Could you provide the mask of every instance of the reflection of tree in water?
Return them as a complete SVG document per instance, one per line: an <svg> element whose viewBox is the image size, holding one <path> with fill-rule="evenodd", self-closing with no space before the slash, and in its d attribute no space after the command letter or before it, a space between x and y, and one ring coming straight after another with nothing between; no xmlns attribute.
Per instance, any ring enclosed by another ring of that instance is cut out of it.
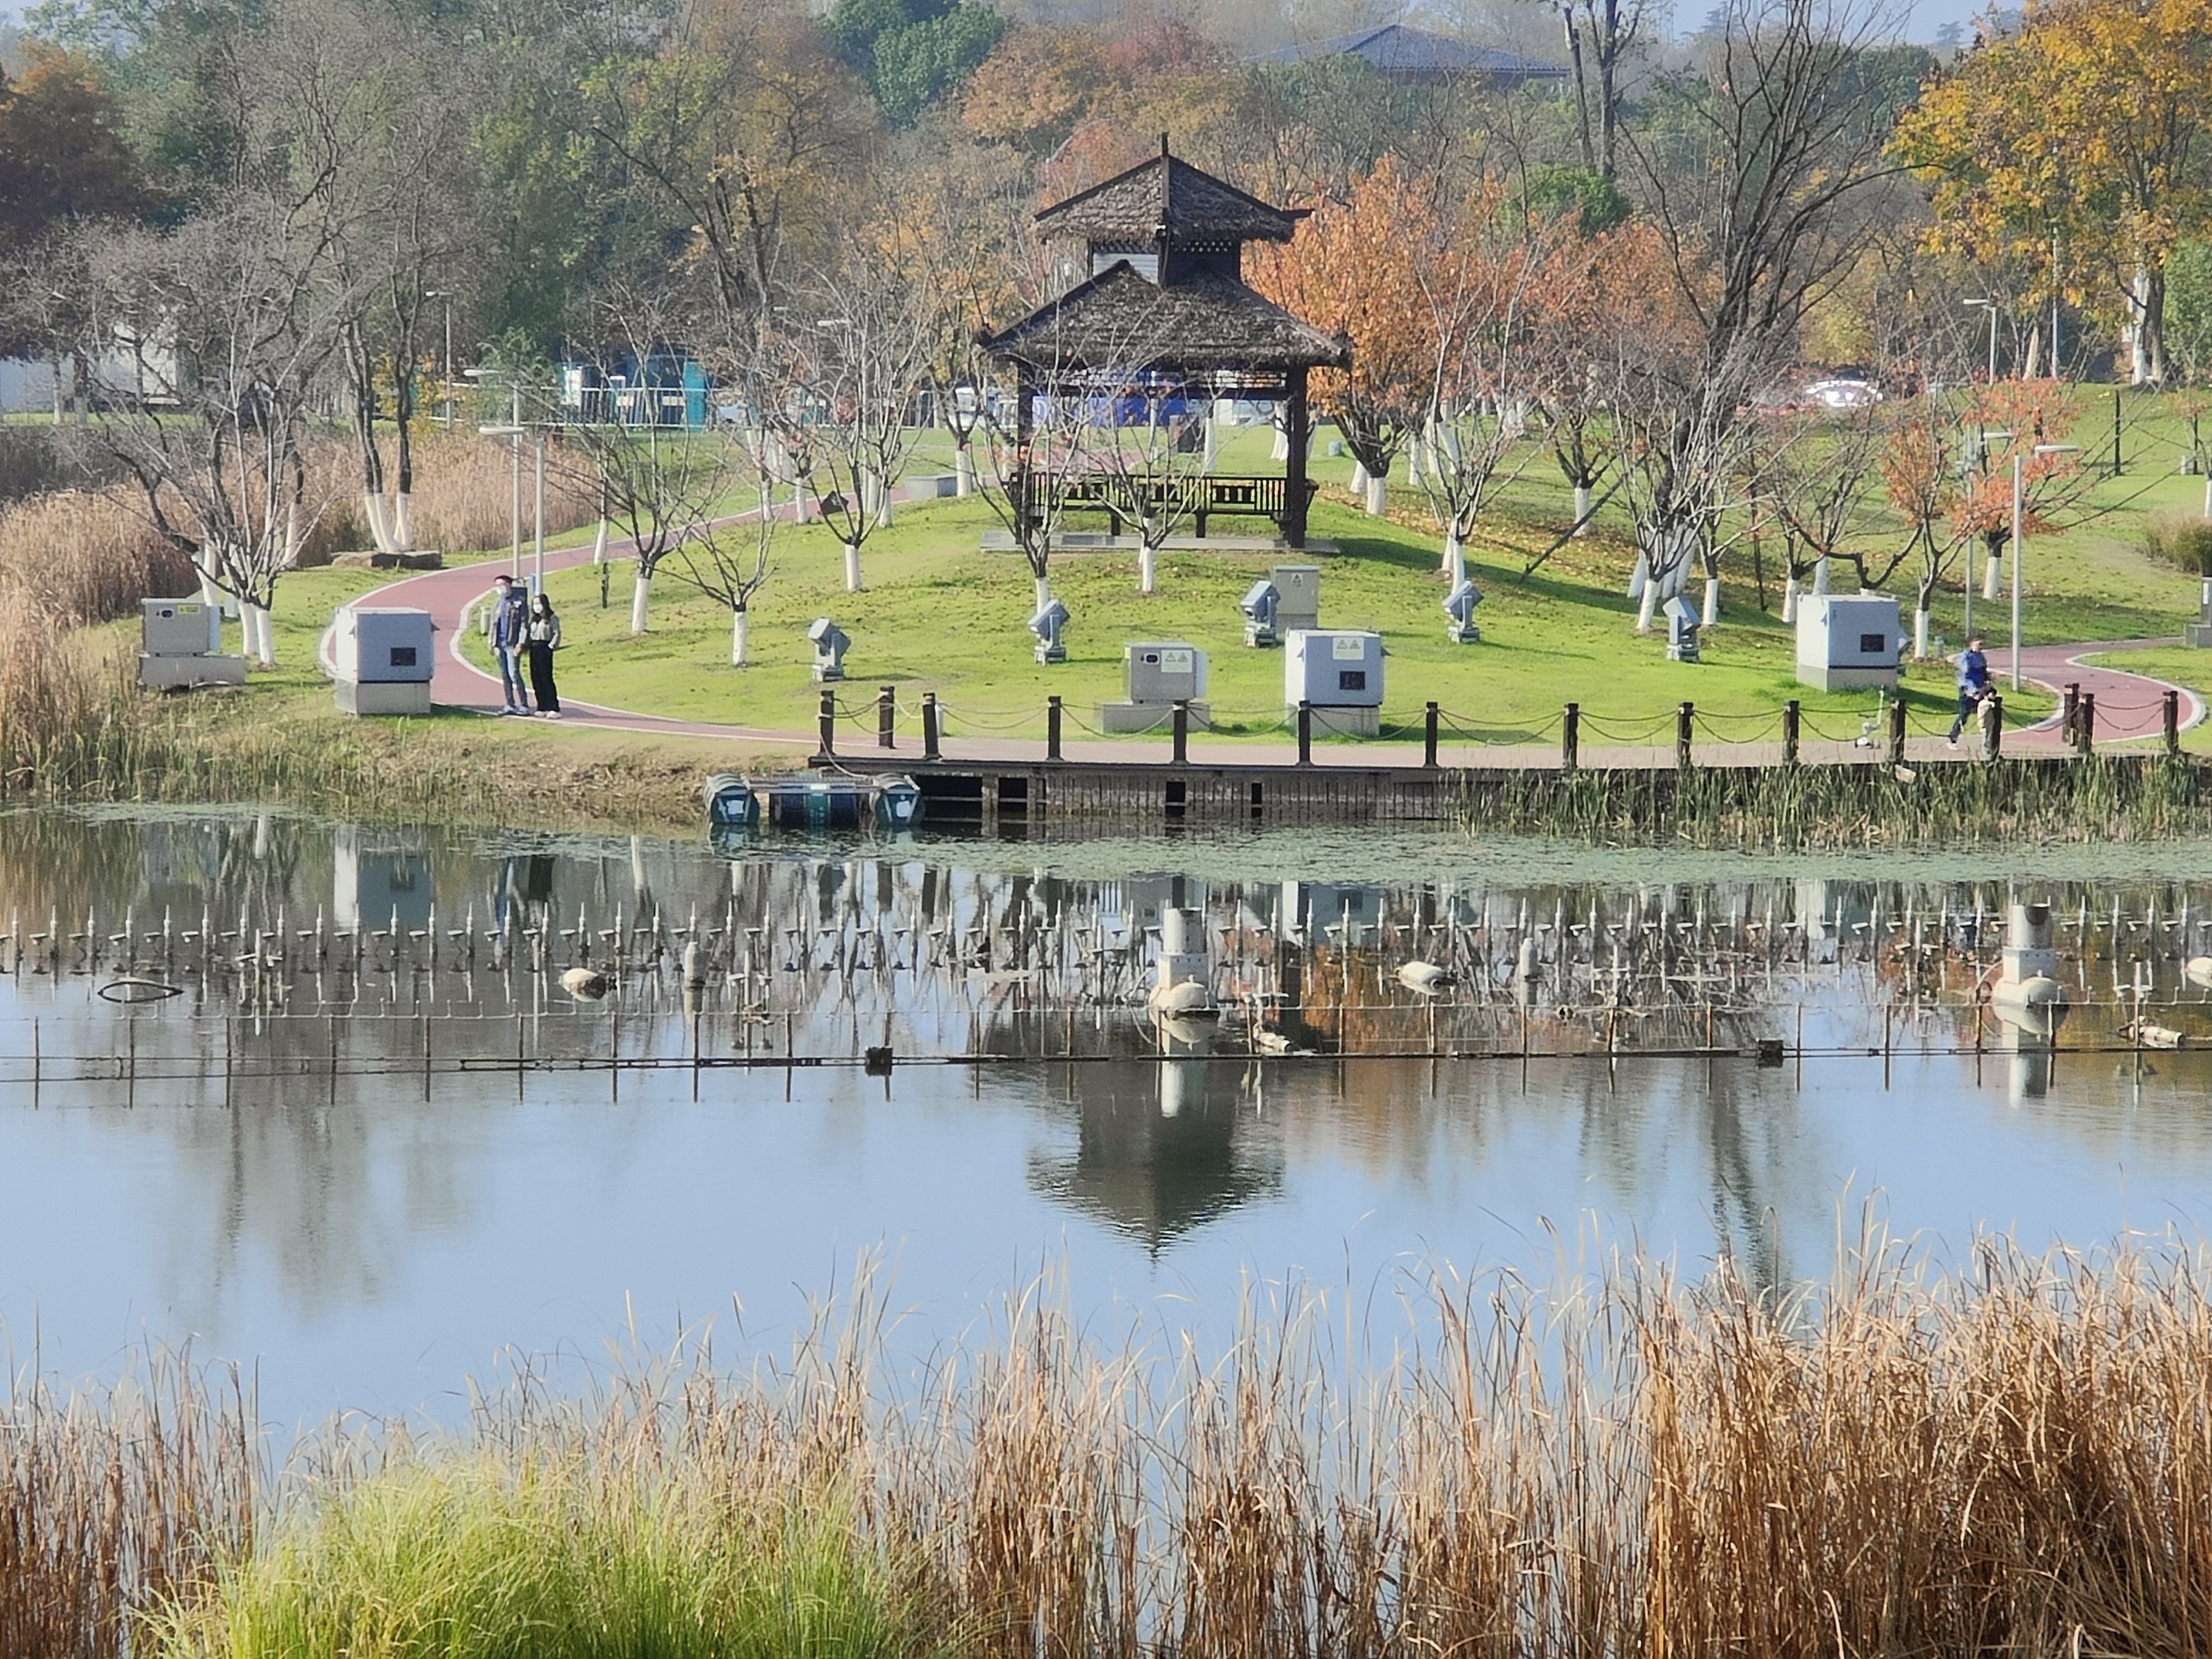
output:
<svg viewBox="0 0 2212 1659"><path fill-rule="evenodd" d="M1140 1242L1156 1260L1181 1237L1240 1206L1280 1192L1284 1169L1279 1151L1239 1146L1238 1068L1195 1059L1074 1067L1078 1141L1073 1158L1033 1153L1027 1170L1030 1189Z"/></svg>

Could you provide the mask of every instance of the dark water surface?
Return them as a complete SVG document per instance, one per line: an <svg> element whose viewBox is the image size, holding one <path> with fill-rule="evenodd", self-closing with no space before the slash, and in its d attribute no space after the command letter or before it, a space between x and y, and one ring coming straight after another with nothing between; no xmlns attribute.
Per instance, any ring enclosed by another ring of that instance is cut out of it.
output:
<svg viewBox="0 0 2212 1659"><path fill-rule="evenodd" d="M1135 1317L1218 1338L1248 1284L1302 1279L1370 1297L1431 1261L1550 1273L1638 1245L1693 1267L1725 1249L1771 1282L1826 1273L1839 1224L1872 1192L1892 1226L1955 1251L1981 1229L2094 1244L2129 1228L2197 1234L2212 1207L2212 1054L2126 1053L2118 998L2142 987L2155 1022L2212 1042L2212 1006L2183 967L2212 945L2204 848L1990 853L1907 865L1624 854L1409 836L878 846L414 832L214 812L0 817L0 1316L18 1365L106 1372L148 1339L256 1365L268 1413L459 1409L465 1382L526 1358L586 1364L711 1318L726 1341L778 1340L870 1249L889 1259L906 1342L947 1340L1043 1267L1097 1326ZM2054 1055L2037 1053L1975 1000L2012 896L2053 902L2069 1009ZM1202 911L1224 1018L1159 1025L1140 1006L1169 908ZM1416 958L1455 969L1460 983L1426 1002L1396 981ZM617 981L603 1000L577 1000L560 980L586 953ZM1307 1054L1255 1054L1253 1010ZM165 1000L118 1004L125 975L180 988ZM680 957L695 940L704 988L687 994ZM896 1056L887 1078L860 1063L870 1047Z"/></svg>

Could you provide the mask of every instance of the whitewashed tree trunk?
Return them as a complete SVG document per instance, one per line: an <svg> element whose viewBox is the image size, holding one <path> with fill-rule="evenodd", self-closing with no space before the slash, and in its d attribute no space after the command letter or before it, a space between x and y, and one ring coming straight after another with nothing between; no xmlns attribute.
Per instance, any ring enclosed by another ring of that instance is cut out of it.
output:
<svg viewBox="0 0 2212 1659"><path fill-rule="evenodd" d="M858 540L842 542L844 562L846 591L854 593L862 590L860 558L860 544Z"/></svg>
<svg viewBox="0 0 2212 1659"><path fill-rule="evenodd" d="M1924 603L1916 607L1913 623L1913 657L1917 659L1924 659L1929 656L1929 612Z"/></svg>
<svg viewBox="0 0 2212 1659"><path fill-rule="evenodd" d="M1415 434L1407 439L1406 452L1408 477L1417 487L1423 462L1424 447L1419 435Z"/></svg>
<svg viewBox="0 0 2212 1659"><path fill-rule="evenodd" d="M1209 406L1208 413L1202 418L1202 443L1201 471L1211 476L1217 467L1218 457L1218 437L1217 423Z"/></svg>
<svg viewBox="0 0 2212 1659"><path fill-rule="evenodd" d="M609 537L609 520L604 516L599 520L596 529L591 563L595 567L604 565L606 561L606 551Z"/></svg>
<svg viewBox="0 0 2212 1659"><path fill-rule="evenodd" d="M1574 535L1577 538L1586 537L1589 532L1589 518L1591 507L1592 491L1587 483L1577 483L1573 488Z"/></svg>
<svg viewBox="0 0 2212 1659"><path fill-rule="evenodd" d="M390 532L395 551L404 553L416 550L411 516L411 495L407 493L395 491L392 497L390 523Z"/></svg>
<svg viewBox="0 0 2212 1659"><path fill-rule="evenodd" d="M214 580L215 562L212 550L204 548L196 562L201 601L210 606L220 605L222 596Z"/></svg>
<svg viewBox="0 0 2212 1659"><path fill-rule="evenodd" d="M1639 633L1648 633L1651 630L1660 584L1657 580L1646 579L1641 586L1635 630Z"/></svg>
<svg viewBox="0 0 2212 1659"><path fill-rule="evenodd" d="M1048 575L1036 576L1034 584L1035 592L1035 608L1033 614L1042 611L1051 602L1052 595Z"/></svg>
<svg viewBox="0 0 2212 1659"><path fill-rule="evenodd" d="M872 510L875 525L879 528L890 526L893 522L893 493L895 481L871 474L868 482L872 498Z"/></svg>
<svg viewBox="0 0 2212 1659"><path fill-rule="evenodd" d="M1278 422L1273 425L1273 434L1271 449L1271 459L1277 461L1287 460L1289 454L1289 435L1284 425Z"/></svg>
<svg viewBox="0 0 2212 1659"><path fill-rule="evenodd" d="M2148 266L2137 264L2130 289L2129 326L2127 330L2130 353L2130 383L2137 386L2151 382L2157 371L2152 349L2152 337L2149 323L2149 303L2152 289L2152 276Z"/></svg>
<svg viewBox="0 0 2212 1659"><path fill-rule="evenodd" d="M1810 592L1814 596L1826 596L1830 591L1830 569L1828 558L1824 556L1815 561Z"/></svg>
<svg viewBox="0 0 2212 1659"><path fill-rule="evenodd" d="M957 447L955 456L955 491L957 498L968 498L975 493L975 465L972 453L969 446L963 442Z"/></svg>
<svg viewBox="0 0 2212 1659"><path fill-rule="evenodd" d="M1154 593L1156 586L1156 550L1150 538L1149 526L1140 525L1140 544L1139 558L1139 592L1148 596Z"/></svg>
<svg viewBox="0 0 2212 1659"><path fill-rule="evenodd" d="M1368 489L1370 477L1364 463L1354 458L1349 485L1350 491L1356 495L1364 495Z"/></svg>
<svg viewBox="0 0 2212 1659"><path fill-rule="evenodd" d="M744 608L733 609L731 642L731 662L732 666L742 667L747 665L749 613Z"/></svg>
<svg viewBox="0 0 2212 1659"><path fill-rule="evenodd" d="M1984 580L1982 597L1986 600L1996 600L2002 592L2002 579L2003 562L2002 556L1992 556L1987 558L1984 568Z"/></svg>
<svg viewBox="0 0 2212 1659"><path fill-rule="evenodd" d="M1706 627L1715 626L1719 622L1721 581L1717 576L1708 576L1705 580L1701 625Z"/></svg>
<svg viewBox="0 0 2212 1659"><path fill-rule="evenodd" d="M803 525L811 521L811 507L805 482L800 480L794 483L793 488L793 522Z"/></svg>
<svg viewBox="0 0 2212 1659"><path fill-rule="evenodd" d="M264 668L275 667L272 633L268 609L254 604L241 604L241 616L246 650Z"/></svg>
<svg viewBox="0 0 2212 1659"><path fill-rule="evenodd" d="M388 553L395 551L386 521L384 501L378 493L365 490L361 499L365 528L368 530L372 549L376 551Z"/></svg>
<svg viewBox="0 0 2212 1659"><path fill-rule="evenodd" d="M630 630L633 635L641 635L647 632L651 578L651 573L641 566L634 579L630 620Z"/></svg>
<svg viewBox="0 0 2212 1659"><path fill-rule="evenodd" d="M1795 623L1798 608L1798 592L1795 578L1785 576L1782 592L1781 620L1785 625Z"/></svg>
<svg viewBox="0 0 2212 1659"><path fill-rule="evenodd" d="M1639 550L1632 566L1626 590L1626 597L1633 599L1639 599L1651 583L1648 555Z"/></svg>
<svg viewBox="0 0 2212 1659"><path fill-rule="evenodd" d="M1387 512L1387 477L1370 475L1365 486L1365 510L1370 516L1384 517Z"/></svg>
<svg viewBox="0 0 2212 1659"><path fill-rule="evenodd" d="M1455 588L1466 577L1464 547L1460 537L1455 532L1448 532L1445 538L1442 567L1449 588Z"/></svg>

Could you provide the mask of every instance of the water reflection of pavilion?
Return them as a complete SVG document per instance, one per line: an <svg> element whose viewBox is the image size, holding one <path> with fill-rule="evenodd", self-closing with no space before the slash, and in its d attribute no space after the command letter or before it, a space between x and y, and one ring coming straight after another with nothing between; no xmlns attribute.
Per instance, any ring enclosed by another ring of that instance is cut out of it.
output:
<svg viewBox="0 0 2212 1659"><path fill-rule="evenodd" d="M1156 1259L1179 1238L1241 1205L1276 1195L1282 1187L1283 1163L1279 1149L1240 1134L1239 1067L1193 1058L1075 1067L1073 1101L1079 1136L1073 1157L1033 1153L1027 1176L1032 1190L1142 1243Z"/></svg>

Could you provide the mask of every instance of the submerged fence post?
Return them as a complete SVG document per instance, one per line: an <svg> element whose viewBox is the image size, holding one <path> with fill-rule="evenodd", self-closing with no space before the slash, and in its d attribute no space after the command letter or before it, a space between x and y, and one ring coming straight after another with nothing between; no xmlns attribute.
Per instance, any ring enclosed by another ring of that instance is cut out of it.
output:
<svg viewBox="0 0 2212 1659"><path fill-rule="evenodd" d="M936 693L930 691L923 694L921 715L926 759L933 761L939 759L939 717Z"/></svg>
<svg viewBox="0 0 2212 1659"><path fill-rule="evenodd" d="M1785 702L1783 712L1782 741L1783 744L1783 763L1786 766L1796 766L1799 762L1801 703L1793 698Z"/></svg>
<svg viewBox="0 0 2212 1659"><path fill-rule="evenodd" d="M817 723L818 726L818 761L835 758L835 728L836 716L835 693L825 688L819 695Z"/></svg>
<svg viewBox="0 0 2212 1659"><path fill-rule="evenodd" d="M877 711L878 716L878 743L879 747L886 750L895 748L895 686L888 684L879 686Z"/></svg>
<svg viewBox="0 0 2212 1659"><path fill-rule="evenodd" d="M1689 769L1692 765L1692 746L1694 709L1692 702L1685 701L1678 704L1675 741L1675 765L1678 769Z"/></svg>
<svg viewBox="0 0 2212 1659"><path fill-rule="evenodd" d="M1171 717L1172 763L1179 766L1187 763L1189 711L1188 700L1178 699L1174 702Z"/></svg>
<svg viewBox="0 0 2212 1659"><path fill-rule="evenodd" d="M1577 702L1569 702L1564 705L1563 713L1561 757L1562 770L1573 771L1578 767L1579 708Z"/></svg>
<svg viewBox="0 0 2212 1659"><path fill-rule="evenodd" d="M1312 706L1309 701L1302 699L1297 705L1297 763L1300 767L1311 764Z"/></svg>
<svg viewBox="0 0 2212 1659"><path fill-rule="evenodd" d="M1890 702L1888 717L1888 758L1891 765L1901 765L1905 759L1906 732L1905 707L1899 697Z"/></svg>
<svg viewBox="0 0 2212 1659"><path fill-rule="evenodd" d="M1047 760L1058 762L1062 758L1061 745L1062 698L1057 694L1048 696Z"/></svg>
<svg viewBox="0 0 2212 1659"><path fill-rule="evenodd" d="M2179 731L2179 692L2169 688L2162 696L2162 734L2164 752L2169 757L2178 757Z"/></svg>
<svg viewBox="0 0 2212 1659"><path fill-rule="evenodd" d="M2079 755L2084 759L2093 756L2095 731L2095 704L2094 693L2083 693L2076 715L2076 740Z"/></svg>
<svg viewBox="0 0 2212 1659"><path fill-rule="evenodd" d="M1438 764L1439 707L1437 702L1431 701L1425 704L1425 719L1424 767L1434 769Z"/></svg>

